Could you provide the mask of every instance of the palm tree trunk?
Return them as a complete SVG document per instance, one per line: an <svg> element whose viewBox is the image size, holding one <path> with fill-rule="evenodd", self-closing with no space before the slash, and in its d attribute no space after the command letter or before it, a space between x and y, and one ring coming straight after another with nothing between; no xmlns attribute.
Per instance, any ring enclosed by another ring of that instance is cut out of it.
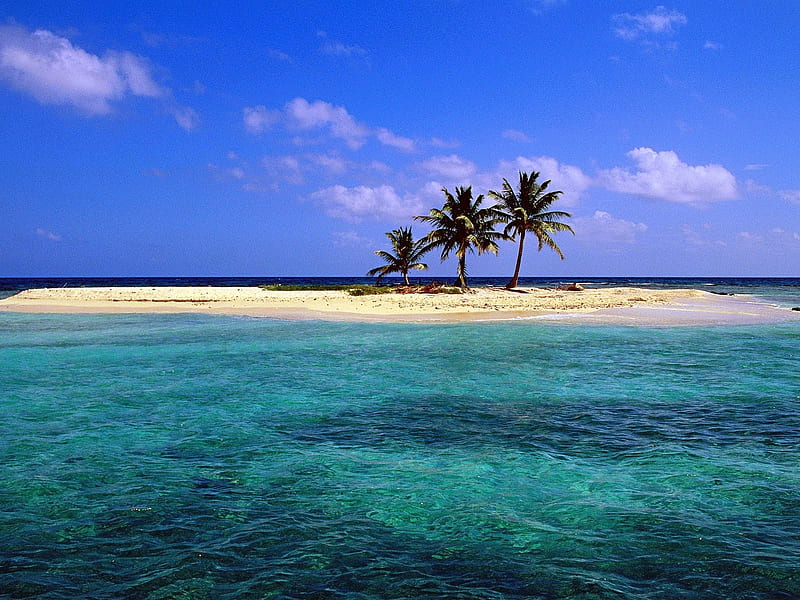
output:
<svg viewBox="0 0 800 600"><path fill-rule="evenodd" d="M409 286L410 284L408 277L408 273L407 271L403 271L403 275L404 283L405 286Z"/></svg>
<svg viewBox="0 0 800 600"><path fill-rule="evenodd" d="M456 284L459 287L464 288L468 287L466 272L466 252L464 252L459 256L458 269L458 276Z"/></svg>
<svg viewBox="0 0 800 600"><path fill-rule="evenodd" d="M517 288L518 284L519 272L520 272L525 236L526 231L523 229L520 233L518 252L514 273L510 281L506 286L507 289Z"/></svg>

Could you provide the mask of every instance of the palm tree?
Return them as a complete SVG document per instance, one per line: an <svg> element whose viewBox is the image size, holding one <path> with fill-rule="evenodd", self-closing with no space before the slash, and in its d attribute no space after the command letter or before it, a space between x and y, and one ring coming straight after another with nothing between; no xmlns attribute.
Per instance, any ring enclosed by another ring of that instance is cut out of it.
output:
<svg viewBox="0 0 800 600"><path fill-rule="evenodd" d="M441 247L441 259L445 260L452 251L458 257L457 286L467 288L466 253L477 250L478 254L488 251L497 254L498 248L496 241L505 236L495 230L495 225L503 222L503 213L494 206L481 208L485 196L480 195L473 200L472 187L455 187L455 197L445 188L441 189L445 196L445 201L441 209L431 209L428 215L413 218L431 224L434 228L424 239L427 243L426 250Z"/></svg>
<svg viewBox="0 0 800 600"><path fill-rule="evenodd" d="M399 273L403 276L404 284L409 286L408 271L412 269L424 270L428 268L426 264L418 262L427 251L424 239L415 241L410 227L406 228L402 227L386 233L391 243L394 254L379 249L374 253L381 257L387 264L367 271L367 276L377 276L376 285L385 276L391 273Z"/></svg>
<svg viewBox="0 0 800 600"><path fill-rule="evenodd" d="M504 220L507 224L503 233L512 240L519 234L518 251L514 273L506 288L510 289L517 287L526 233L531 232L538 239L538 252L546 245L557 253L562 260L565 258L561 250L551 236L554 232L565 231L574 232L570 226L557 220L572 217L568 212L550 210L551 205L560 198L562 191L546 191L552 181L548 180L540 184L536 181L541 173L535 171L530 174L520 171L518 190L513 189L508 180L504 179L502 192L489 191L487 195L500 201L500 205L505 213Z"/></svg>

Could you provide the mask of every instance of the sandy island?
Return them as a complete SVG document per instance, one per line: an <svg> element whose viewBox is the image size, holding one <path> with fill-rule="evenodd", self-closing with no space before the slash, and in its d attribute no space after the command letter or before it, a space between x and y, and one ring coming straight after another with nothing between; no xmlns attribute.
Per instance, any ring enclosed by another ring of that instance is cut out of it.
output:
<svg viewBox="0 0 800 600"><path fill-rule="evenodd" d="M465 294L385 294L353 297L342 291L269 291L256 287L148 287L45 288L27 290L0 301L0 311L39 313L204 313L296 319L423 322L442 321L531 319L630 324L672 324L759 323L800 318L800 314L742 296L721 296L692 289L662 290L622 287L568 291L534 288L521 288L512 291L499 288L477 288Z"/></svg>

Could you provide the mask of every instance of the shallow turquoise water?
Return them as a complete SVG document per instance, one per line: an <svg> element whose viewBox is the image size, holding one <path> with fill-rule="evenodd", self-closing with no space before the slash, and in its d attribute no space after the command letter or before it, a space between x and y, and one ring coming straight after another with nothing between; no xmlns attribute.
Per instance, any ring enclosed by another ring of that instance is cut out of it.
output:
<svg viewBox="0 0 800 600"><path fill-rule="evenodd" d="M800 598L800 328L797 323L717 328L635 328L518 323L427 325L302 322L180 315L71 316L0 314L0 595L11 598L647 598Z"/></svg>

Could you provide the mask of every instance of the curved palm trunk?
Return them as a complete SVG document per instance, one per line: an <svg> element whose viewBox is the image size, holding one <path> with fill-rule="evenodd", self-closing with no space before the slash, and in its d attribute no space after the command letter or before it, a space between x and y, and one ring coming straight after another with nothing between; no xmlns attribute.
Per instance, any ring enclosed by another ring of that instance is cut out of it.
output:
<svg viewBox="0 0 800 600"><path fill-rule="evenodd" d="M466 271L466 252L465 250L459 258L458 267L458 276L456 286L463 288L467 288L468 287Z"/></svg>
<svg viewBox="0 0 800 600"><path fill-rule="evenodd" d="M518 285L518 281L521 264L522 257L526 231L523 229L520 233L520 238L519 242L518 251L514 273L510 281L505 287L508 289L516 288Z"/></svg>
<svg viewBox="0 0 800 600"><path fill-rule="evenodd" d="M410 283L408 277L408 271L403 271L402 276L403 274L404 285L406 286L410 286Z"/></svg>

